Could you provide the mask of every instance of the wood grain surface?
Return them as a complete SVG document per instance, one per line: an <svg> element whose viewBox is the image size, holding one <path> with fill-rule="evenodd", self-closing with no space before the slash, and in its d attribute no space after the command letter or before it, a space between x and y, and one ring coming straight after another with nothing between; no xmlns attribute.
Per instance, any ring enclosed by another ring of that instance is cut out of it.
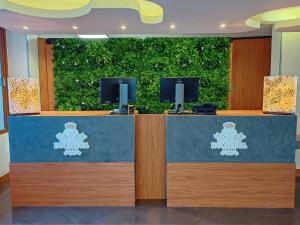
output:
<svg viewBox="0 0 300 225"><path fill-rule="evenodd" d="M4 83L7 84L8 72L8 64L7 55L6 36L6 31L5 29L0 27L0 65L1 65L0 69L2 74L2 78ZM8 122L7 118L9 114L9 110L8 93L8 87L7 85L3 85L3 102L5 121L5 125L4 129L0 130L0 134L3 134L8 132Z"/></svg>
<svg viewBox="0 0 300 225"><path fill-rule="evenodd" d="M230 92L230 99L229 101L230 109L252 109L261 110L263 101L263 89L264 77L270 75L271 61L271 40L270 36L265 38L235 39L232 42L231 69Z"/></svg>
<svg viewBox="0 0 300 225"><path fill-rule="evenodd" d="M166 199L166 147L165 139L166 141L165 126L165 115L148 115L136 115L136 199Z"/></svg>
<svg viewBox="0 0 300 225"><path fill-rule="evenodd" d="M300 169L297 169L296 172L296 177L299 177L300 179Z"/></svg>
<svg viewBox="0 0 300 225"><path fill-rule="evenodd" d="M171 207L223 207L246 208L293 208L295 199L295 164L273 164L251 163L172 163L167 165L167 205Z"/></svg>
<svg viewBox="0 0 300 225"><path fill-rule="evenodd" d="M45 163L21 164L11 164L10 183L11 187L12 201L13 206L135 206L135 172L134 163Z"/></svg>
<svg viewBox="0 0 300 225"><path fill-rule="evenodd" d="M6 174L2 176L0 176L0 185L1 185L8 182L9 180L9 173Z"/></svg>

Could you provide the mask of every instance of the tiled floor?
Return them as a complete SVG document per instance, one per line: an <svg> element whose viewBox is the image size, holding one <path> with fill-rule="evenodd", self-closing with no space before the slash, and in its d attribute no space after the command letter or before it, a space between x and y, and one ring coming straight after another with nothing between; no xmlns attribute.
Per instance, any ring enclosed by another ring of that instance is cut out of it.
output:
<svg viewBox="0 0 300 225"><path fill-rule="evenodd" d="M14 224L18 225L25 224L31 225L44 224L48 225L87 224L127 225L131 224L152 225L156 224L181 225L203 224L208 225L296 225L300 225L300 179L297 183L297 209L225 209L203 208L168 208L159 204L143 204L136 207L33 207L11 208L9 197L10 193L8 184L3 185L0 189L0 224Z"/></svg>

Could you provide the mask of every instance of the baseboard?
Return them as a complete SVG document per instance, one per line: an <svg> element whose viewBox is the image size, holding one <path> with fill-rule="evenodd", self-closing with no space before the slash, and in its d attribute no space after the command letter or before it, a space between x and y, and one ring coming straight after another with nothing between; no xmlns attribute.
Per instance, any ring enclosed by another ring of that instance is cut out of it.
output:
<svg viewBox="0 0 300 225"><path fill-rule="evenodd" d="M6 174L0 177L0 185L1 185L9 181L9 173Z"/></svg>
<svg viewBox="0 0 300 225"><path fill-rule="evenodd" d="M296 177L299 177L300 179L300 169L296 169Z"/></svg>

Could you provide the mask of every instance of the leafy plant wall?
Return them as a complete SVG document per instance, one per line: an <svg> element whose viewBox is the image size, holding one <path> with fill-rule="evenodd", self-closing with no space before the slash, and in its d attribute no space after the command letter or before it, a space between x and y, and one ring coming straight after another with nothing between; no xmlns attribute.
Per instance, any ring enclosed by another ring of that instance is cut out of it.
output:
<svg viewBox="0 0 300 225"><path fill-rule="evenodd" d="M230 59L229 55L230 43L230 38L148 38L144 39L126 38L121 39L111 39L95 41L78 39L54 39L54 55L56 98L56 106L57 110L90 110L109 109L116 108L116 105L105 106L100 104L99 93L99 81L101 77L135 77L137 80L137 102L135 105L140 113L161 113L165 110L174 107L170 104L164 103L160 103L159 94L159 82L161 77L199 77L201 83L199 103L212 102L217 103L219 109L226 109L229 89L229 67ZM186 108L191 108L192 104L187 104Z"/></svg>

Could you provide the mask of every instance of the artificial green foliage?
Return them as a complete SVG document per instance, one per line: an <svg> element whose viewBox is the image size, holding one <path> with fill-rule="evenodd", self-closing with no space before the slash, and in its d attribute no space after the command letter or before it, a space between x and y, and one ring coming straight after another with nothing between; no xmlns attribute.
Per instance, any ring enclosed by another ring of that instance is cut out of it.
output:
<svg viewBox="0 0 300 225"><path fill-rule="evenodd" d="M99 80L103 77L135 77L137 80L137 101L135 105L137 110L141 113L161 113L165 110L174 107L170 104L164 103L160 103L159 82L161 77L199 77L201 83L199 103L212 102L217 104L219 109L226 109L228 96L229 84L229 56L230 38L148 38L144 39L132 38L123 38L121 39L111 39L94 41L78 39L54 39L54 57L56 100L56 104L57 110L99 110L116 108L116 105L105 106L100 104L99 93ZM191 108L192 104L186 104L186 108Z"/></svg>

